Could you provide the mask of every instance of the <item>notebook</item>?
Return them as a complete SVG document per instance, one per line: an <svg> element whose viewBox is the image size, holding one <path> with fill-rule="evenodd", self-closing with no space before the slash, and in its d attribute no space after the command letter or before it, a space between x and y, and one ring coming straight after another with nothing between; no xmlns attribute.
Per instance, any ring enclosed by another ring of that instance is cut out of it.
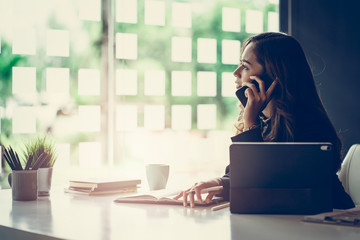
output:
<svg viewBox="0 0 360 240"><path fill-rule="evenodd" d="M116 198L114 201L118 203L129 203L152 204L160 204L179 205L183 205L183 199L181 198L177 200L173 199L177 195L182 191L176 190L169 190L163 189L165 190L161 190L151 191L147 193L141 194ZM214 200L210 203L201 202L195 199L195 206L208 206L220 203L224 200L219 197L215 197ZM222 190L222 186L215 186L217 187L212 187L201 190L202 198L204 200L209 192L214 191Z"/></svg>
<svg viewBox="0 0 360 240"><path fill-rule="evenodd" d="M333 163L334 157L331 143L233 143L230 147L230 212L235 213L283 214L314 214L332 211L332 187Z"/></svg>

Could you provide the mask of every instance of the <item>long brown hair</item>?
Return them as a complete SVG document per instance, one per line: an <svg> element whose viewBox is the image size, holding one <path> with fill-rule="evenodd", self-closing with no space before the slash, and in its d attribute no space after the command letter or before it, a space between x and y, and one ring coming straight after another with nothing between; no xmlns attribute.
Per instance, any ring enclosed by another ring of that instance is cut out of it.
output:
<svg viewBox="0 0 360 240"><path fill-rule="evenodd" d="M274 107L274 112L271 118L271 130L267 136L265 136L265 141L288 142L305 140L298 138L302 133L297 131L310 130L320 128L327 132L328 136L331 136L331 140L340 156L341 148L341 142L328 116L321 100L319 96L312 72L302 48L298 41L294 38L286 34L282 33L269 32L253 36L248 39L243 43L242 52L250 43L254 43L254 52L258 61L263 67L267 74L273 79L277 79L277 85L272 95L272 100Z"/></svg>

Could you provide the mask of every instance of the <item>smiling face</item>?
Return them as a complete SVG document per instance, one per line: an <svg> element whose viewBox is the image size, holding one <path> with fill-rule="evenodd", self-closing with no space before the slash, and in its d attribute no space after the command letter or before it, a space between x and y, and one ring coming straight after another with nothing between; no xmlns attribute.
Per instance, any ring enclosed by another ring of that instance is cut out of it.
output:
<svg viewBox="0 0 360 240"><path fill-rule="evenodd" d="M255 47L254 43L250 42L245 48L242 54L239 66L237 68L233 73L236 78L236 81L235 81L237 89L241 87L243 82L249 82L251 81L250 76L257 76L262 74L264 70L262 65L257 61L256 56L254 52L254 47Z"/></svg>

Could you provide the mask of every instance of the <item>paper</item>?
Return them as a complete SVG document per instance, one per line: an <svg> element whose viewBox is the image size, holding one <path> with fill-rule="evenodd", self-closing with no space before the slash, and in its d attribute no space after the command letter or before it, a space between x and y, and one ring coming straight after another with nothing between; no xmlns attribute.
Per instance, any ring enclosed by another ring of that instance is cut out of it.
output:
<svg viewBox="0 0 360 240"><path fill-rule="evenodd" d="M162 204L179 205L183 205L183 201L182 198L178 200L172 198L176 196L182 191L157 190L159 191L155 191L149 192L145 194L139 194L131 196L124 197L120 197L114 200L115 202L120 203L133 203L154 204ZM195 206L207 206L216 204L222 201L222 198L216 198L215 196L215 201L214 201L210 203L200 203L197 199L195 202ZM207 194L202 194L202 198L205 199Z"/></svg>
<svg viewBox="0 0 360 240"><path fill-rule="evenodd" d="M360 227L360 206L351 209L343 210L337 210L333 212L328 212L315 215L307 216L306 215L302 220L307 222L322 223L328 224L343 225L349 226Z"/></svg>

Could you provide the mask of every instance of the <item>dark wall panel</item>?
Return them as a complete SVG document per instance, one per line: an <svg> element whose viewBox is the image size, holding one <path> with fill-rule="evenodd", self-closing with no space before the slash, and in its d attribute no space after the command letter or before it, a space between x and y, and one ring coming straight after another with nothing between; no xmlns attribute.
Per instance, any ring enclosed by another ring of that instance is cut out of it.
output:
<svg viewBox="0 0 360 240"><path fill-rule="evenodd" d="M345 154L351 144L360 143L360 2L347 0L281 0L282 6L280 16L290 16L289 22L281 18L281 29L291 31L290 33L299 40L305 51L314 72L315 78L324 104L331 118L343 141Z"/></svg>

